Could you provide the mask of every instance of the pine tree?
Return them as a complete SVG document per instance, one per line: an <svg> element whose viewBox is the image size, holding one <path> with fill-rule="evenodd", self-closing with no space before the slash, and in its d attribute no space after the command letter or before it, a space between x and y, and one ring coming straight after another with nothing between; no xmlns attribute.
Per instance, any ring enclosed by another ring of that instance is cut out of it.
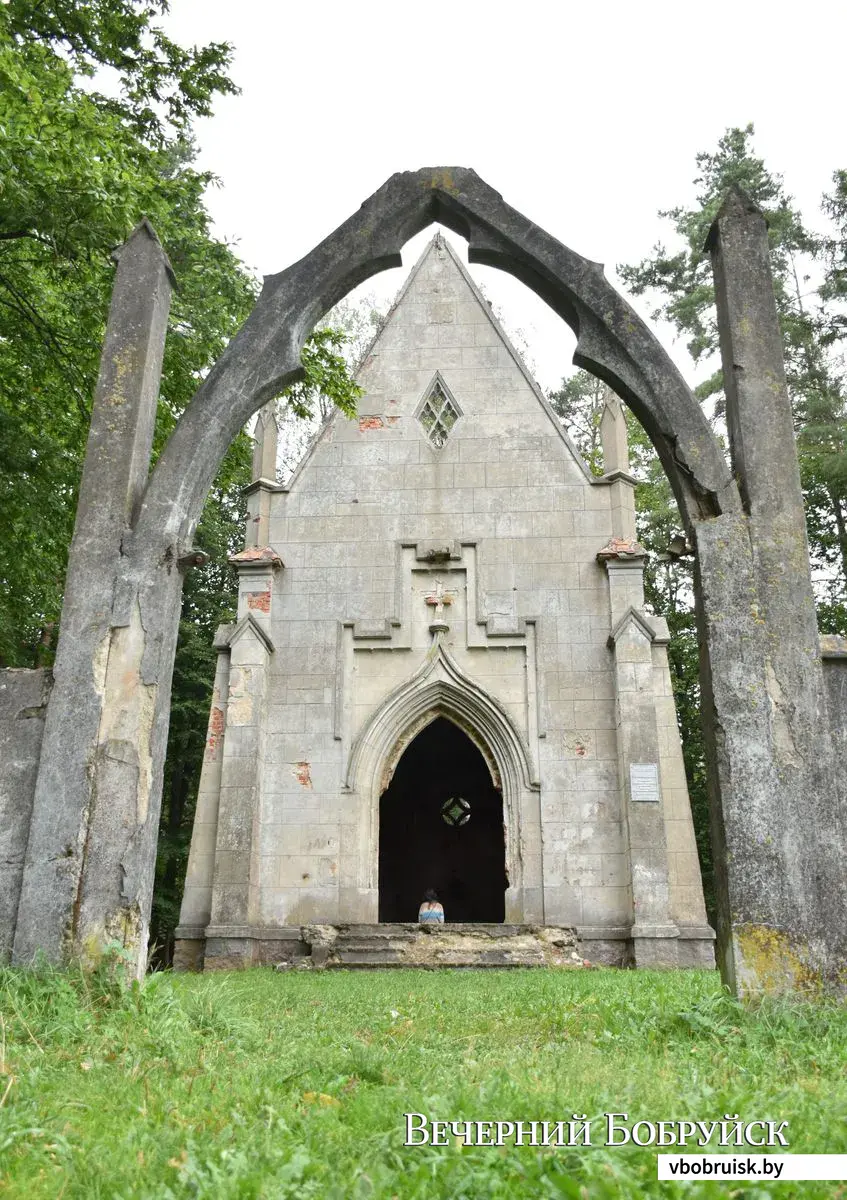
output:
<svg viewBox="0 0 847 1200"><path fill-rule="evenodd" d="M797 446L806 505L811 561L817 589L820 628L825 632L844 631L847 597L847 411L843 376L836 352L845 335L844 321L832 312L832 301L839 294L843 300L845 207L843 178L829 201L830 216L841 221L841 236L829 240L809 229L778 176L753 151L753 125L726 130L715 151L697 154L696 201L694 208L677 207L660 213L673 227L680 249L670 253L661 243L640 264L618 267L620 276L634 293L659 297L653 316L669 321L685 341L695 364L707 363L719 350L711 269L705 246L706 235L729 188L739 185L763 211L767 219L774 287L784 340L786 372L794 412ZM711 402L713 415L720 421L723 411L722 373L718 369L696 389L700 399Z"/></svg>

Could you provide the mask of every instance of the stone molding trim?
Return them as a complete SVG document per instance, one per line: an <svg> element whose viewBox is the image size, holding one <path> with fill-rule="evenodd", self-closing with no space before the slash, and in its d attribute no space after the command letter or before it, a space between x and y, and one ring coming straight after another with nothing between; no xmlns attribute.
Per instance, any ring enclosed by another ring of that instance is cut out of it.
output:
<svg viewBox="0 0 847 1200"><path fill-rule="evenodd" d="M258 546L246 549L237 554L230 557L228 561L241 573L252 569L263 570L269 566L275 570L281 569L284 565L278 553L270 546Z"/></svg>
<svg viewBox="0 0 847 1200"><path fill-rule="evenodd" d="M606 562L615 560L636 562L642 566L647 556L646 550L636 541L616 535L597 553L596 558L601 565ZM621 472L616 472L611 475L603 477L610 481L620 478L628 482L633 478Z"/></svg>
<svg viewBox="0 0 847 1200"><path fill-rule="evenodd" d="M539 790L537 770L525 741L504 708L479 685L464 673L443 645L438 644L421 665L402 685L389 694L356 738L348 760L345 782L346 789L360 791L371 784L380 768L380 793L388 786L395 767L409 741L436 716L444 715L460 726L480 748L489 765L494 785L499 788ZM397 730L405 731L398 740Z"/></svg>
<svg viewBox="0 0 847 1200"><path fill-rule="evenodd" d="M651 614L646 614L631 605L615 625L607 640L607 647L613 651L618 640L627 627L632 623L637 627L648 642L661 645L668 644L670 640L667 624L663 618L657 618Z"/></svg>
<svg viewBox="0 0 847 1200"><path fill-rule="evenodd" d="M494 785L502 792L506 841L506 865L509 883L506 895L507 920L543 921L539 779L526 743L505 710L484 689L463 673L439 639L420 668L386 698L355 740L348 760L345 788L359 796L359 888L375 890L377 864L371 848L378 843L379 803L402 753L417 734L440 715L460 727L479 748L488 765Z"/></svg>
<svg viewBox="0 0 847 1200"><path fill-rule="evenodd" d="M347 685L352 673L355 650L412 650L412 630L413 576L417 573L441 572L463 574L466 582L465 644L467 649L516 648L523 650L526 658L526 735L535 777L539 775L537 740L546 736L545 695L542 672L538 669L538 642L540 618L531 616L488 614L478 561L485 543L450 541L397 542L395 557L394 615L376 620L350 620L339 622L333 704L333 731L335 739L347 745L349 741Z"/></svg>
<svg viewBox="0 0 847 1200"><path fill-rule="evenodd" d="M234 625L227 627L229 631L224 635L227 647L231 648L243 636L249 633L255 636L262 644L269 654L273 654L275 650L274 644L269 635L262 627L252 614L250 612Z"/></svg>
<svg viewBox="0 0 847 1200"><path fill-rule="evenodd" d="M822 659L827 660L840 660L847 659L847 637L831 634L829 635L821 635L820 640L820 651Z"/></svg>

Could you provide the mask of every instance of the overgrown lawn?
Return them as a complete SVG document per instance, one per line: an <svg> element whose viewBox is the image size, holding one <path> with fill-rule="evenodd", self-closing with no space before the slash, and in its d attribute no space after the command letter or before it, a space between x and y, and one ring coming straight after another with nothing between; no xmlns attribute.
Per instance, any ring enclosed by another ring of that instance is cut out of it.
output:
<svg viewBox="0 0 847 1200"><path fill-rule="evenodd" d="M0 1195L55 1198L206 1197L391 1198L407 1200L519 1197L734 1197L847 1196L839 1184L661 1183L656 1180L656 1149L604 1148L605 1112L626 1112L633 1120L713 1120L737 1112L744 1120L787 1120L792 1152L847 1153L847 1013L835 1004L769 1004L754 1014L723 995L714 974L533 970L277 973L265 968L224 976L151 976L143 987L126 988L105 973L93 978L45 969L31 972L0 970ZM577 1150L525 1147L403 1147L405 1111L454 1120L567 1120L574 1113L596 1117L592 1147Z"/></svg>

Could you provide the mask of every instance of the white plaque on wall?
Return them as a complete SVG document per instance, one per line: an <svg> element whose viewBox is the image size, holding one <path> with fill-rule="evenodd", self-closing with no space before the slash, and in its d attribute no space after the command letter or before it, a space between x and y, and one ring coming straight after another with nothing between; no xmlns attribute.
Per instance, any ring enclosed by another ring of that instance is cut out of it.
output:
<svg viewBox="0 0 847 1200"><path fill-rule="evenodd" d="M660 795L658 769L658 765L654 763L630 764L631 798L633 802L660 802Z"/></svg>

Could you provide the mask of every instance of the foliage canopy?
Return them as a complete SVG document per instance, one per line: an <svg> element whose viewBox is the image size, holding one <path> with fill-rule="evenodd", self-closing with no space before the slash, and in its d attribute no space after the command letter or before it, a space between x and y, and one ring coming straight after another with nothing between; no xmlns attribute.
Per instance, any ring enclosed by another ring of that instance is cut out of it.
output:
<svg viewBox="0 0 847 1200"><path fill-rule="evenodd" d="M167 3L135 0L42 0L12 0L0 6L0 666L50 665L58 633L65 567L113 276L112 253L143 215L152 222L171 260L178 283L171 304L153 453L157 455L183 409L253 304L258 286L229 245L214 237L203 195L216 179L193 166L192 120L208 114L216 96L237 91L228 75L230 47L221 43L188 50L176 44L154 23ZM196 544L211 555L210 567L187 576L173 687L170 743L166 769L156 922L171 927L203 745L214 664L212 640L216 625L231 618L235 581L227 558L239 549L243 531L242 486L249 482L250 440L241 433L221 465L197 532ZM326 328L309 340L303 354L304 379L280 399L298 419L308 415L326 398L350 413L359 394L343 359L343 334ZM114 94L105 96L95 88L104 76Z"/></svg>

